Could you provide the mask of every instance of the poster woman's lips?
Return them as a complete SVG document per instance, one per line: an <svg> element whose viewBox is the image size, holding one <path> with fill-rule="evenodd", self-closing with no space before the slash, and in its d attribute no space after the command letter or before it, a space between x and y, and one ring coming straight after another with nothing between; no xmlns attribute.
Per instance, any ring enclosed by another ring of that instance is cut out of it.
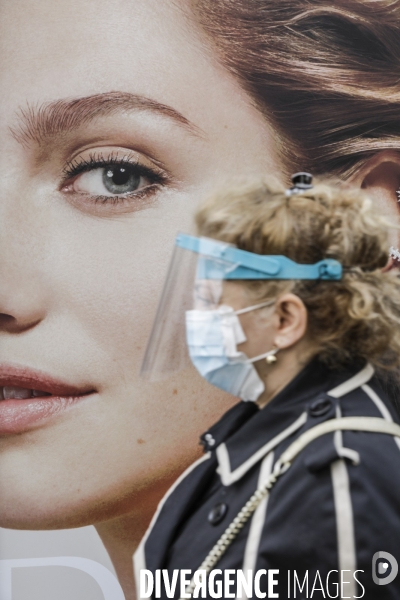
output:
<svg viewBox="0 0 400 600"><path fill-rule="evenodd" d="M73 386L42 372L20 366L0 364L0 435L18 434L40 426L64 411L84 398L97 392L92 386Z"/></svg>

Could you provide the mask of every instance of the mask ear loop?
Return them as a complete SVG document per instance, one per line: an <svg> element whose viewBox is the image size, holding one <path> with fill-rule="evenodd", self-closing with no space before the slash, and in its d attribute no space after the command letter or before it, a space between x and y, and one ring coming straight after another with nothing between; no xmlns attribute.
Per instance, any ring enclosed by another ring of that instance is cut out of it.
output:
<svg viewBox="0 0 400 600"><path fill-rule="evenodd" d="M250 364L257 361L265 358L268 364L271 364L276 361L275 356L280 349L276 347L267 352L252 358L245 361L246 364ZM275 299L249 307L244 308L234 312L234 314L238 315L242 314L264 307L270 306L274 304L276 300Z"/></svg>
<svg viewBox="0 0 400 600"><path fill-rule="evenodd" d="M239 310L235 311L234 312L235 315L245 314L246 313L263 307L270 306L274 304L276 300L275 299L273 300L267 301L263 303L244 308Z"/></svg>
<svg viewBox="0 0 400 600"><path fill-rule="evenodd" d="M276 354L279 352L280 348L276 347L273 348L267 352L247 360L246 363L249 364L256 362L262 359L266 359L267 364L272 364L277 361L276 360Z"/></svg>

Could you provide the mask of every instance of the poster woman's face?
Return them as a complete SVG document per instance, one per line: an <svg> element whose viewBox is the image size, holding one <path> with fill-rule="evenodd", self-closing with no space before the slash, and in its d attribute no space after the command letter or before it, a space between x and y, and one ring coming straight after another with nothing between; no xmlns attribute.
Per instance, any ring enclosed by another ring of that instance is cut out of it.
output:
<svg viewBox="0 0 400 600"><path fill-rule="evenodd" d="M194 370L157 385L140 380L138 373L176 231L189 229L195 203L212 189L234 176L276 170L270 129L237 84L219 65L189 18L170 0L2 0L0 10L1 167L0 228L0 386L0 498L2 526L30 528L74 526L126 512L140 505L197 455L197 435L235 400L206 386Z"/></svg>

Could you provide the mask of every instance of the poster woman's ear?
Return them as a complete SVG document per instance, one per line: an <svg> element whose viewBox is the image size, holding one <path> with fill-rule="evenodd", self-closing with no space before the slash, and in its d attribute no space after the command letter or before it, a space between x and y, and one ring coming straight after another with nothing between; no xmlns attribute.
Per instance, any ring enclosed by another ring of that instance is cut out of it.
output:
<svg viewBox="0 0 400 600"><path fill-rule="evenodd" d="M400 152L392 150L385 150L374 155L363 167L352 180L353 183L368 191L368 193L377 204L381 206L383 214L389 217L392 222L400 224ZM400 231L392 230L391 237L391 245L397 249L400 247Z"/></svg>

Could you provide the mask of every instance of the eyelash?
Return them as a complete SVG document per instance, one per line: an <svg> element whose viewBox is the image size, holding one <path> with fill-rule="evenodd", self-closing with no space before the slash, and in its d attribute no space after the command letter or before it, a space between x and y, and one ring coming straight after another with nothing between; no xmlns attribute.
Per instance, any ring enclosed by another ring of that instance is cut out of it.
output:
<svg viewBox="0 0 400 600"><path fill-rule="evenodd" d="M118 158L113 152L106 157L102 155L90 154L88 159L80 157L72 161L67 163L63 170L63 176L62 187L66 186L70 182L83 173L98 169L115 166L125 166L134 167L137 174L150 180L150 184L139 190L134 192L112 196L92 196L92 201L96 203L107 204L121 204L133 198L135 199L147 197L155 192L160 186L165 185L168 181L168 177L161 169L151 168L143 165L135 158L126 155L122 158Z"/></svg>

